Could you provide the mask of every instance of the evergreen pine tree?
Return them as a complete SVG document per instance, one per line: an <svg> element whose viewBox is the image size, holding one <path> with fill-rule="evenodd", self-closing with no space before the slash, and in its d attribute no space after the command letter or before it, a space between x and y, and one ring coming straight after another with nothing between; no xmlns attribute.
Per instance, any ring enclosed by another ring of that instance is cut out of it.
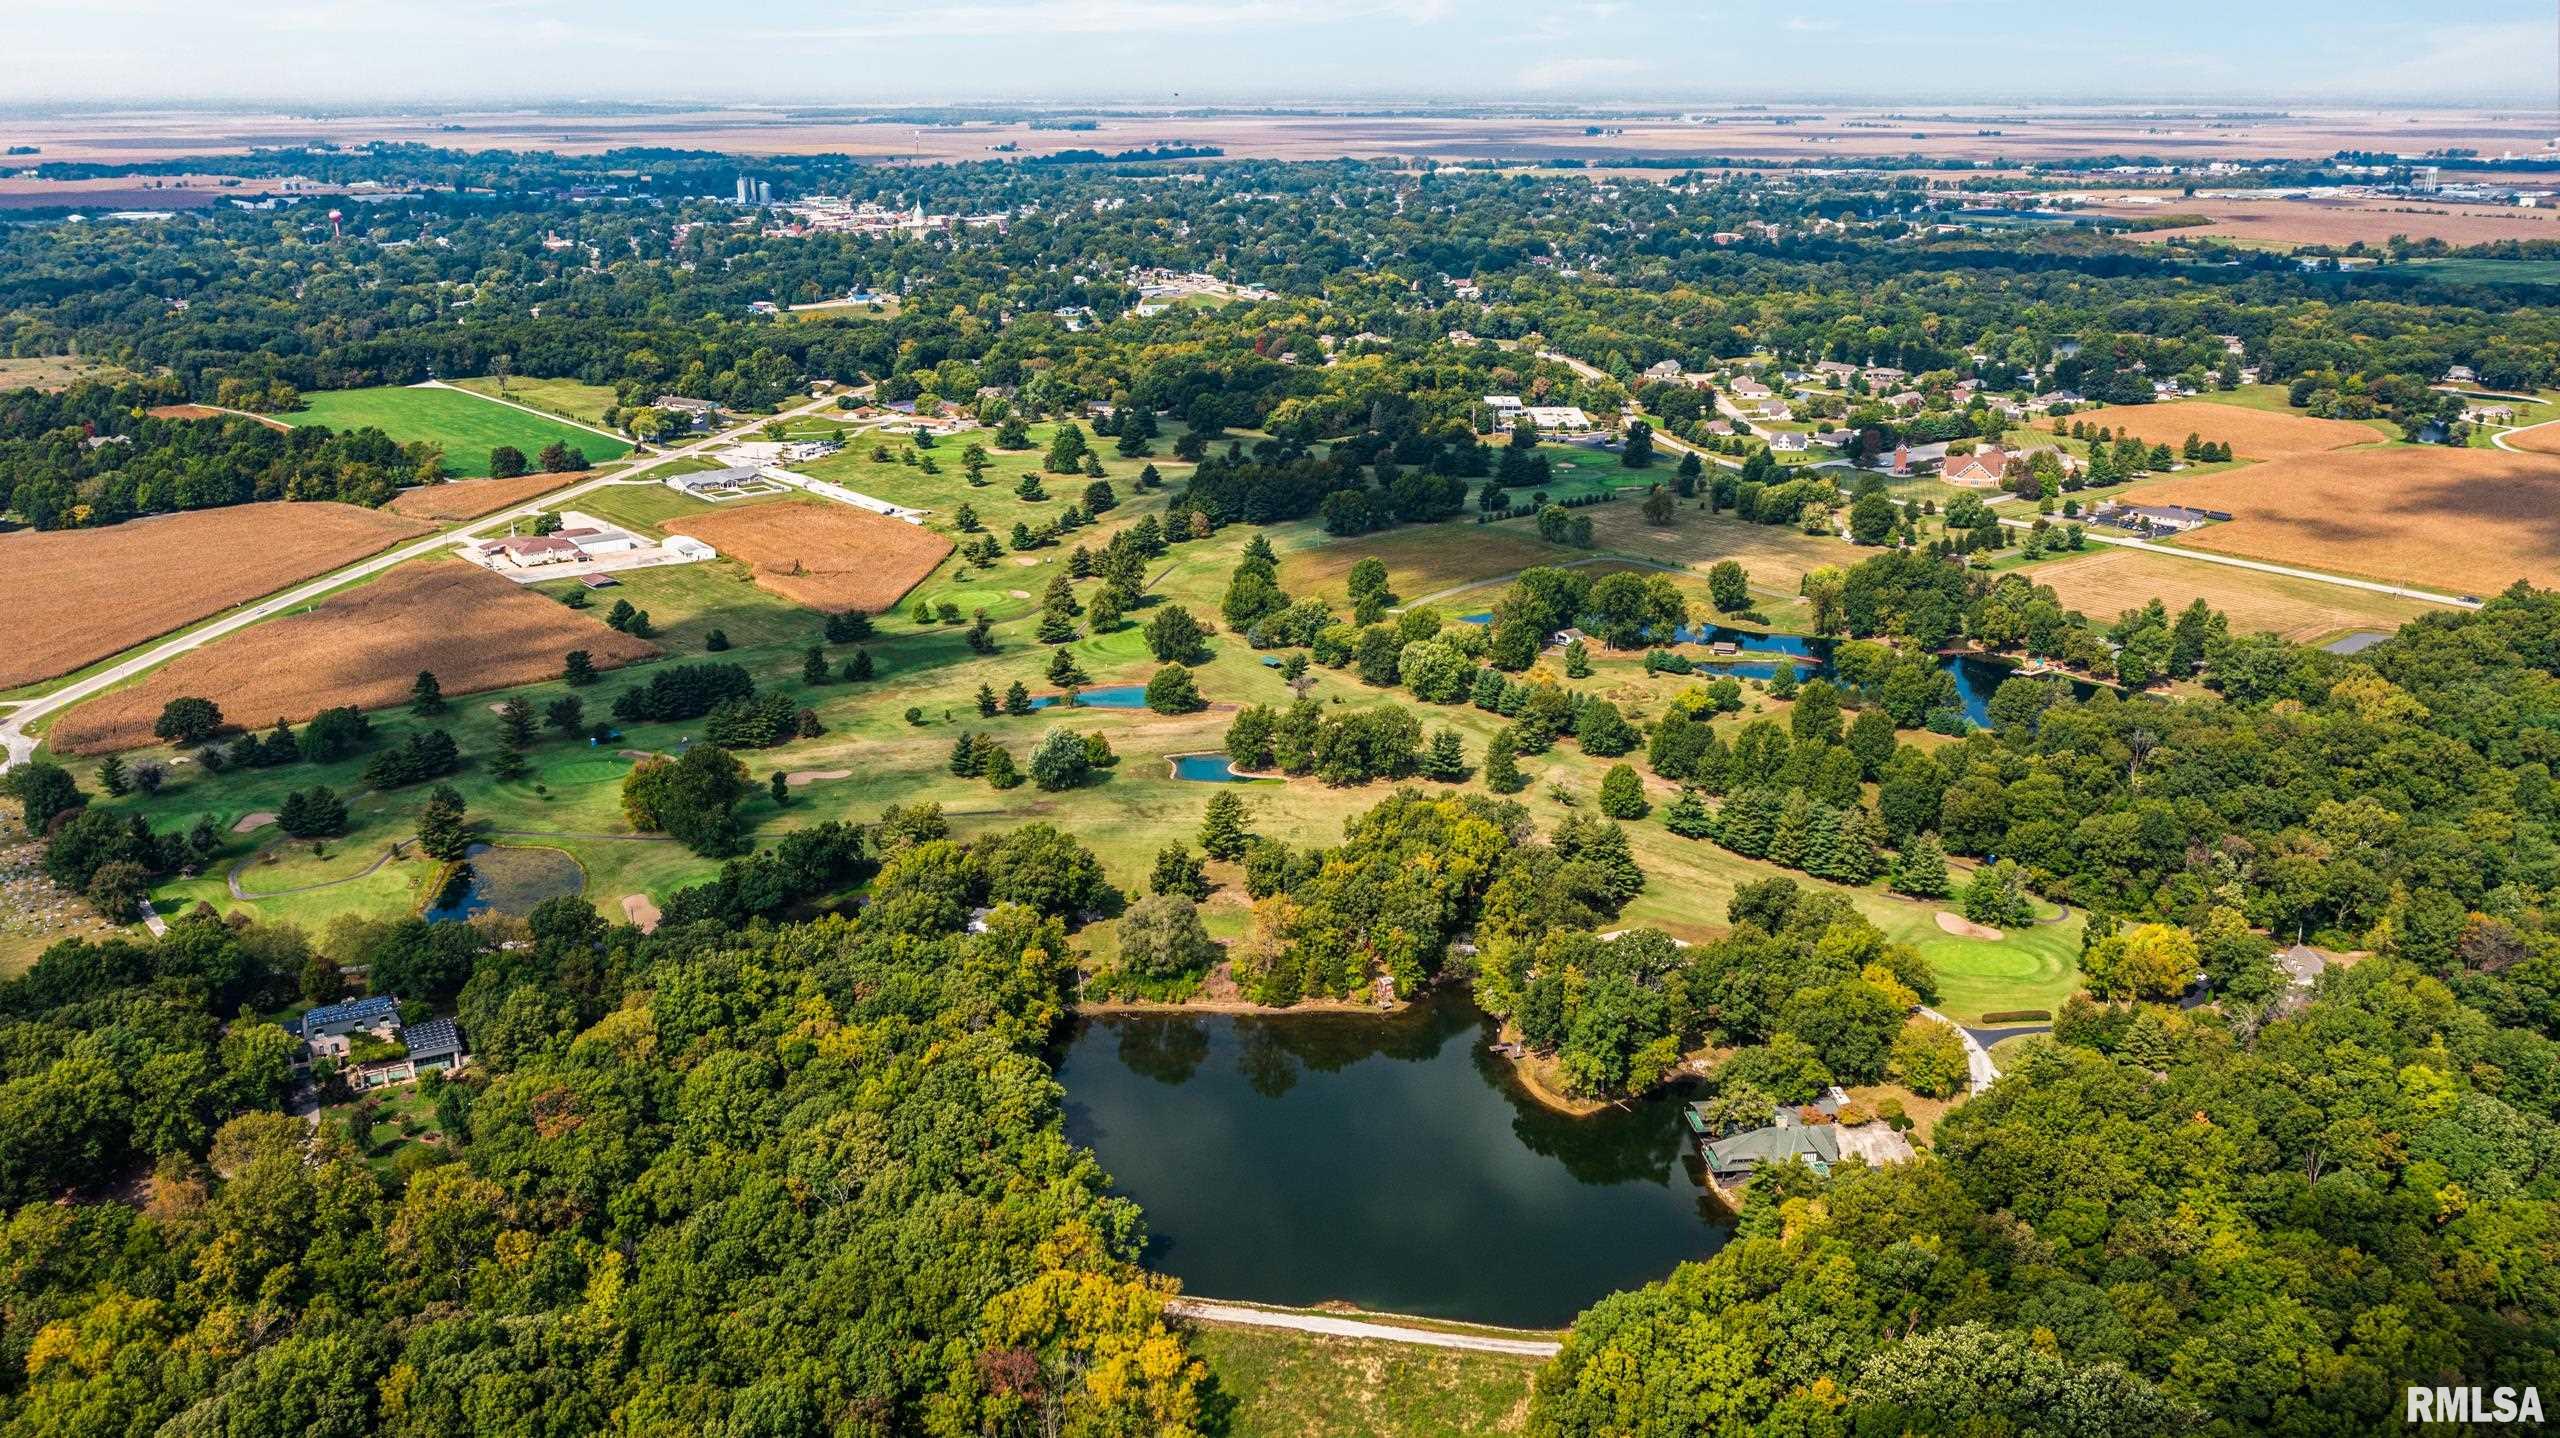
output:
<svg viewBox="0 0 2560 1438"><path fill-rule="evenodd" d="M1200 833L1201 848L1210 858L1227 861L1241 860L1253 838L1244 823L1245 807L1241 798L1232 792L1222 790L1210 798Z"/></svg>
<svg viewBox="0 0 2560 1438"><path fill-rule="evenodd" d="M414 713L421 715L430 715L442 712L446 706L438 680L431 671L421 670L416 677L412 690L411 708Z"/></svg>
<svg viewBox="0 0 2560 1438"><path fill-rule="evenodd" d="M1627 820L1641 819L1651 810L1645 797L1641 780L1631 765L1622 762L1612 766L1605 775L1600 792L1599 804L1602 812L1612 818Z"/></svg>
<svg viewBox="0 0 2560 1438"><path fill-rule="evenodd" d="M976 706L981 717L994 717L998 712L998 703L996 695L989 684L983 683L979 687L976 697Z"/></svg>
<svg viewBox="0 0 2560 1438"><path fill-rule="evenodd" d="M1462 738L1454 728L1442 727L1435 732L1421 761L1421 772L1427 777L1449 783L1461 782L1468 776Z"/></svg>
<svg viewBox="0 0 2560 1438"><path fill-rule="evenodd" d="M1484 766L1484 777L1488 787L1496 794L1516 794L1527 787L1528 779L1517 766L1518 740L1512 727L1507 725L1488 744Z"/></svg>
<svg viewBox="0 0 2560 1438"><path fill-rule="evenodd" d="M857 682L872 678L876 669L875 661L866 648L858 648L852 657L846 661L842 671L847 680Z"/></svg>
<svg viewBox="0 0 2560 1438"><path fill-rule="evenodd" d="M1934 835L1923 833L1915 836L1903 846L1893 863L1890 874L1890 887L1899 892L1921 898L1942 899L1952 891L1944 852Z"/></svg>
<svg viewBox="0 0 2560 1438"><path fill-rule="evenodd" d="M984 774L994 789L1007 790L1021 785L1022 777L1008 750L1000 746L991 746L986 755Z"/></svg>
<svg viewBox="0 0 2560 1438"><path fill-rule="evenodd" d="M1695 790L1684 788L1676 799L1664 811L1663 820L1666 828L1677 836L1693 839L1709 837L1715 829L1714 816L1707 808Z"/></svg>

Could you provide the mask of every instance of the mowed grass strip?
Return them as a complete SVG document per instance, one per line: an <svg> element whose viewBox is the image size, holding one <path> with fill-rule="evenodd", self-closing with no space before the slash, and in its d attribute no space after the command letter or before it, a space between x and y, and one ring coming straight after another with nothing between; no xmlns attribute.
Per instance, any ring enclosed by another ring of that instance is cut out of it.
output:
<svg viewBox="0 0 2560 1438"><path fill-rule="evenodd" d="M675 519L663 527L670 532L693 536L754 567L756 583L791 601L818 610L879 612L889 609L936 569L955 547L950 539L926 528L846 505L829 502L770 504Z"/></svg>
<svg viewBox="0 0 2560 1438"><path fill-rule="evenodd" d="M1463 1438L1525 1431L1530 1387L1542 1361L1533 1358L1338 1338L1273 1329L1202 1325L1194 1329L1194 1343L1236 1406L1229 1431L1237 1438Z"/></svg>
<svg viewBox="0 0 2560 1438"><path fill-rule="evenodd" d="M335 502L268 502L141 518L102 528L0 535L0 596L16 627L15 641L0 652L0 688L60 676L235 605L366 556L432 529L414 519Z"/></svg>
<svg viewBox="0 0 2560 1438"><path fill-rule="evenodd" d="M283 417L295 426L321 425L337 431L374 426L400 442L430 442L442 447L446 474L461 477L489 476L491 450L502 445L515 447L530 460L553 441L565 443L596 463L619 458L630 451L629 445L575 425L533 414L461 390L438 387L381 387L306 393L303 408Z"/></svg>
<svg viewBox="0 0 2560 1438"><path fill-rule="evenodd" d="M180 657L136 684L104 695L63 715L47 736L51 748L70 753L96 753L151 745L153 723L170 700L187 695L212 699L233 725L264 727L281 718L298 723L325 708L347 704L372 711L402 704L419 670L434 671L448 697L528 683L559 674L567 651L585 648L599 670L655 657L657 646L607 628L599 621L457 559L403 567L361 587L330 597L306 612L257 625Z"/></svg>
<svg viewBox="0 0 2560 1438"><path fill-rule="evenodd" d="M502 389L496 377L478 377L450 381L455 387L590 424L602 425L604 413L619 402L615 391L610 386L592 385L569 379L532 379L510 376Z"/></svg>

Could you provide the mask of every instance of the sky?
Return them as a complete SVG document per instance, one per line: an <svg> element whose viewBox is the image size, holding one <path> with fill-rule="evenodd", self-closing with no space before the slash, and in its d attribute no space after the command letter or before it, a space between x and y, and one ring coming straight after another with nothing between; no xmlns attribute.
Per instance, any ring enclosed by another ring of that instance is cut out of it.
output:
<svg viewBox="0 0 2560 1438"><path fill-rule="evenodd" d="M344 106L390 101L725 100L778 104L1064 101L1160 104L1388 99L1621 103L1767 98L1991 102L2150 99L2190 102L2417 100L2560 106L2560 17L2552 0L2162 0L2094 5L2082 0L906 0L815 6L783 0L740 6L672 0L10 0L0 102L242 100Z"/></svg>

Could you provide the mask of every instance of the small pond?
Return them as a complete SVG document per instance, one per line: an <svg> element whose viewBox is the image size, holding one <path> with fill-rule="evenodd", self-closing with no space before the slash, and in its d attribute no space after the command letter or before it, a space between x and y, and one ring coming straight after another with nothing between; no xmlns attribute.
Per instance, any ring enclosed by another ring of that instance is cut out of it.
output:
<svg viewBox="0 0 2560 1438"><path fill-rule="evenodd" d="M423 916L431 921L462 921L482 912L521 917L547 899L581 893L585 882L584 869L567 852L545 847L473 845L466 851L465 863Z"/></svg>
<svg viewBox="0 0 2560 1438"><path fill-rule="evenodd" d="M1222 754L1199 753L1170 756L1172 778L1180 780L1216 783L1258 783L1258 777L1235 773L1228 757Z"/></svg>
<svg viewBox="0 0 2560 1438"><path fill-rule="evenodd" d="M1138 709L1145 707L1145 687L1137 684L1125 684L1080 689L1076 695L1076 707L1124 710ZM1031 705L1035 710L1059 706L1063 701L1064 695L1045 695L1032 698Z"/></svg>
<svg viewBox="0 0 2560 1438"><path fill-rule="evenodd" d="M1675 1096L1576 1120L1538 1105L1488 1047L1494 1027L1461 993L1443 993L1395 1016L1103 1014L1076 1022L1058 1064L1070 1140L1094 1148L1117 1188L1146 1209L1150 1263L1201 1296L1298 1304L1340 1299L1381 1310L1521 1326L1559 1326L1600 1296L1663 1276L1681 1261L1707 1257L1726 1240L1720 1209L1697 1180Z"/></svg>

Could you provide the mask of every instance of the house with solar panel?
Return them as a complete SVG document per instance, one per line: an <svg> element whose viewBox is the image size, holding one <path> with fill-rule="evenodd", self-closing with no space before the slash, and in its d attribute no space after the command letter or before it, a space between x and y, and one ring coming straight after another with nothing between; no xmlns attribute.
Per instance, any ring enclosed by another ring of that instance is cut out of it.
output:
<svg viewBox="0 0 2560 1438"><path fill-rule="evenodd" d="M342 1074L351 1088L362 1091L413 1081L423 1073L452 1070L468 1062L468 1054L458 1027L452 1019L432 1018L404 1025L396 996L375 995L313 1008L288 1027L304 1044L295 1063L304 1073L331 1072Z"/></svg>

